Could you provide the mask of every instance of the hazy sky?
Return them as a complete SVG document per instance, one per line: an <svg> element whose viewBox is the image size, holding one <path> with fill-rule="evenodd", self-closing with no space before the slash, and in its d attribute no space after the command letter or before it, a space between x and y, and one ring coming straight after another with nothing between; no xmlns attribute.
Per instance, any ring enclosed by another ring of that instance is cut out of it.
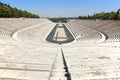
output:
<svg viewBox="0 0 120 80"><path fill-rule="evenodd" d="M104 12L113 11L117 11L120 7L120 0L0 0L2 2L9 4L13 7L17 7L19 9L26 10L33 13L37 14L43 17L68 17L72 16L73 18L73 16L88 15L94 14L95 11L96 13L99 12L106 11Z"/></svg>

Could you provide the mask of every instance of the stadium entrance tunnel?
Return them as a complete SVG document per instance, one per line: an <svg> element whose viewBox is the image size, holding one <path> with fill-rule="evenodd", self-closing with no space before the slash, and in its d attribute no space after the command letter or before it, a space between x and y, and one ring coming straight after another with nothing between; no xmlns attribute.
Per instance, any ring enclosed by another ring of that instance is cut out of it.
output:
<svg viewBox="0 0 120 80"><path fill-rule="evenodd" d="M56 24L55 26L49 34L46 39L47 41L60 44L67 43L71 42L75 40L73 36L64 24Z"/></svg>

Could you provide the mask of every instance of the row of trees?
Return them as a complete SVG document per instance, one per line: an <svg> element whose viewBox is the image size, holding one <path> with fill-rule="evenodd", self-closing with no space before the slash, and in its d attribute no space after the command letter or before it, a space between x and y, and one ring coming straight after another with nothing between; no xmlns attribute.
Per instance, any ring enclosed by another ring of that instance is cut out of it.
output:
<svg viewBox="0 0 120 80"><path fill-rule="evenodd" d="M105 13L105 12L98 13L91 16L87 15L89 16L83 16L75 17L61 18L50 18L48 19L54 22L65 22L63 23L69 22L69 19L97 19L110 20L120 20L120 12L119 14L120 9L119 8L117 12L113 12L115 11Z"/></svg>
<svg viewBox="0 0 120 80"><path fill-rule="evenodd" d="M68 19L67 18L63 18L59 17L61 18L50 18L48 19L54 22L59 22L66 23Z"/></svg>
<svg viewBox="0 0 120 80"><path fill-rule="evenodd" d="M120 9L119 8L117 12L113 12L115 11L105 13L105 12L98 13L91 16L87 15L89 16L80 16L77 18L82 19L98 19L111 20L120 20L120 12L119 14Z"/></svg>
<svg viewBox="0 0 120 80"><path fill-rule="evenodd" d="M18 18L22 17L29 18L39 18L39 16L35 14L33 14L25 10L26 11L20 10L16 8L11 7L9 4L5 4L1 2L0 3L0 17L5 18Z"/></svg>

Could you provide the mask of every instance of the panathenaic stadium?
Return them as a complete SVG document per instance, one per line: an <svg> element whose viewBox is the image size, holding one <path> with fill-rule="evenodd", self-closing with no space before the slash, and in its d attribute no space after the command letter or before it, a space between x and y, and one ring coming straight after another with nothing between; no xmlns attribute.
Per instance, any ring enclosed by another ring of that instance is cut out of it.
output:
<svg viewBox="0 0 120 80"><path fill-rule="evenodd" d="M66 23L54 23L50 21L47 19L27 19L27 18L23 20L22 18L0 18L0 80L120 80L120 21L114 20L81 20L71 19L70 22Z"/></svg>

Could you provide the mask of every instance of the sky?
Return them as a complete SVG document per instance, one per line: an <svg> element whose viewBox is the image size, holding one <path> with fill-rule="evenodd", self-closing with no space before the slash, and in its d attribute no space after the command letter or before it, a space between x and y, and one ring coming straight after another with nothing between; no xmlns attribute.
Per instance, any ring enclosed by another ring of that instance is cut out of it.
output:
<svg viewBox="0 0 120 80"><path fill-rule="evenodd" d="M13 7L15 7L19 9L26 10L33 13L40 15L42 17L75 17L80 16L93 15L94 13L95 11L95 13L104 12L117 11L120 7L120 0L0 0L1 2L6 3L12 6Z"/></svg>

